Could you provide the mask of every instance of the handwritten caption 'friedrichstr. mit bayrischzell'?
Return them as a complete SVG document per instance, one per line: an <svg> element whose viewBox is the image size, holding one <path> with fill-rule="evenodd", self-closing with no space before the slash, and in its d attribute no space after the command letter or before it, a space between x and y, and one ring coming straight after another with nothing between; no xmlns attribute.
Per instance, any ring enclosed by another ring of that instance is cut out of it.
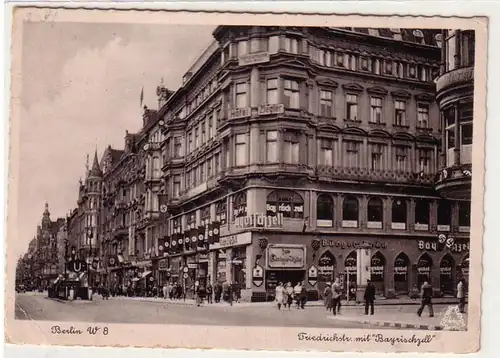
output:
<svg viewBox="0 0 500 358"><path fill-rule="evenodd" d="M311 334L304 332L302 332L297 335L299 341L333 342L340 343L374 343L389 344L393 346L396 344L411 344L418 347L423 344L427 344L432 342L436 335L434 334L427 334L422 337L418 337L414 334L410 336L401 335L399 336L391 336L378 333L369 333L358 336L350 336L346 334Z"/></svg>

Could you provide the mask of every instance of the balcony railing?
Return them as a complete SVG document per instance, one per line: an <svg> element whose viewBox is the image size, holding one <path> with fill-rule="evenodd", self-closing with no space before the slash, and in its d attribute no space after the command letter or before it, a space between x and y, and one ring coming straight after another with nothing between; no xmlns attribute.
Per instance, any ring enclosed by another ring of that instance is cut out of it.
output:
<svg viewBox="0 0 500 358"><path fill-rule="evenodd" d="M397 183L424 184L432 184L434 175L425 173L405 172L395 171L375 170L360 168L332 167L333 166L318 166L315 173L320 177L326 177L332 179L366 181Z"/></svg>

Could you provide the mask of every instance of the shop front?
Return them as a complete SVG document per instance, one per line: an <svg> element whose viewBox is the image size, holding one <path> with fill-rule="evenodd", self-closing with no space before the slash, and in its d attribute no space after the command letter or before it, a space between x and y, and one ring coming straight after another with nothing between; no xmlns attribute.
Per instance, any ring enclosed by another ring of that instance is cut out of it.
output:
<svg viewBox="0 0 500 358"><path fill-rule="evenodd" d="M469 244L467 238L454 239L452 243L441 243L438 238L423 239L394 237L382 238L371 236L358 236L342 237L338 235L304 235L272 233L253 233L252 255L247 257L253 269L251 288L254 300L263 300L274 294L277 282L291 282L294 286L297 282L304 281L307 290L322 293L327 283L332 282L339 276L346 292L352 286L356 287L358 266L357 257L357 249L368 245L370 249L369 271L371 280L375 285L377 295L389 297L407 296L413 288L420 287L427 279L433 287L436 295L453 295L459 278L468 276L468 258Z"/></svg>

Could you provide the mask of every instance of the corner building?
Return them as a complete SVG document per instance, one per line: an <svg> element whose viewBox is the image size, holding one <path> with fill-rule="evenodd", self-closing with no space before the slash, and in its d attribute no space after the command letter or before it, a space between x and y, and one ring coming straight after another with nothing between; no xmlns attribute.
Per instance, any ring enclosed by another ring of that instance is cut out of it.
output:
<svg viewBox="0 0 500 358"><path fill-rule="evenodd" d="M184 83L159 112L164 120L164 162L165 192L168 196L169 236L171 240L209 222L220 224L220 240L211 243L207 254L183 249L169 256L168 277L191 287L194 280L238 282L245 300L262 301L271 296L278 281L294 283L304 281L311 300L318 297L328 282L341 273L345 283L356 281L356 248L368 244L371 248L371 278L380 294L390 297L405 295L429 276L438 294L453 294L457 279L462 273L459 265L468 255L468 222L458 222L459 204L453 200L443 200L434 188L434 176L440 166L441 141L439 108L436 103L434 78L438 75L440 63L439 31L394 29L244 27L219 26L214 32L215 42L184 77ZM454 245L448 247L438 235L455 234Z"/></svg>

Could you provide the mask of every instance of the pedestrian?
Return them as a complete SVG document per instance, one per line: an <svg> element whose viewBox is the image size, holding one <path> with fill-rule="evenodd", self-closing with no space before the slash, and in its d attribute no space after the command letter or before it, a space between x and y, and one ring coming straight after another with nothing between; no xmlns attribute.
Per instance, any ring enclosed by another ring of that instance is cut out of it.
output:
<svg viewBox="0 0 500 358"><path fill-rule="evenodd" d="M233 305L233 296L234 284L228 284L227 289L227 294L228 300L231 306Z"/></svg>
<svg viewBox="0 0 500 358"><path fill-rule="evenodd" d="M460 313L465 313L465 279L463 278L461 278L458 283L457 286L457 298L459 302L459 309Z"/></svg>
<svg viewBox="0 0 500 358"><path fill-rule="evenodd" d="M222 292L222 286L220 282L216 282L214 289L214 297L215 303L220 303Z"/></svg>
<svg viewBox="0 0 500 358"><path fill-rule="evenodd" d="M280 282L279 282L275 290L275 299L277 303L278 309L279 310L281 310L281 307L284 302L284 288L282 283Z"/></svg>
<svg viewBox="0 0 500 358"><path fill-rule="evenodd" d="M212 298L213 292L213 288L211 284L209 283L208 283L206 288L206 292L207 302L208 304L212 304L213 302Z"/></svg>
<svg viewBox="0 0 500 358"><path fill-rule="evenodd" d="M226 281L225 280L222 284L222 297L225 302L229 302L229 290L230 286L228 282Z"/></svg>
<svg viewBox="0 0 500 358"><path fill-rule="evenodd" d="M197 293L197 306L201 306L203 303L204 299L206 295L206 289L204 285L200 284L198 285L197 286L197 290L196 295Z"/></svg>
<svg viewBox="0 0 500 358"><path fill-rule="evenodd" d="M323 295L324 305L327 311L329 309L331 305L332 293L331 284L332 283L328 282L326 284L325 290L324 288Z"/></svg>
<svg viewBox="0 0 500 358"><path fill-rule="evenodd" d="M284 296L284 301L285 309L288 304L288 309L291 310L291 305L293 302L293 296L294 290L292 286L291 282L288 282L284 291L284 293L286 296L285 298Z"/></svg>
<svg viewBox="0 0 500 358"><path fill-rule="evenodd" d="M299 281L294 288L293 291L295 301L296 299L296 305L298 310L300 307L300 301L302 289L301 284Z"/></svg>
<svg viewBox="0 0 500 358"><path fill-rule="evenodd" d="M167 283L164 283L162 288L163 298L166 300L168 297L168 291L169 293Z"/></svg>
<svg viewBox="0 0 500 358"><path fill-rule="evenodd" d="M305 287L305 283L303 282L301 282L301 286L300 301L300 307L301 309L305 309L305 305L307 301L307 291Z"/></svg>
<svg viewBox="0 0 500 358"><path fill-rule="evenodd" d="M375 287L371 281L372 280L368 280L366 288L364 293L365 307L365 315L368 315L369 309L370 307L370 314L374 316L374 306L375 294L376 290Z"/></svg>
<svg viewBox="0 0 500 358"><path fill-rule="evenodd" d="M238 303L240 303L241 297L241 286L237 280L234 284L234 291L235 301Z"/></svg>
<svg viewBox="0 0 500 358"><path fill-rule="evenodd" d="M426 305L429 309L429 317L434 317L433 307L432 302L433 291L432 287L429 283L428 281L425 281L421 288L421 293L420 291L421 299L421 305L417 312L418 316L420 317Z"/></svg>
<svg viewBox="0 0 500 358"><path fill-rule="evenodd" d="M340 309L340 299L342 291L342 289L339 278L336 278L332 286L332 309L333 315L337 315L337 314Z"/></svg>

